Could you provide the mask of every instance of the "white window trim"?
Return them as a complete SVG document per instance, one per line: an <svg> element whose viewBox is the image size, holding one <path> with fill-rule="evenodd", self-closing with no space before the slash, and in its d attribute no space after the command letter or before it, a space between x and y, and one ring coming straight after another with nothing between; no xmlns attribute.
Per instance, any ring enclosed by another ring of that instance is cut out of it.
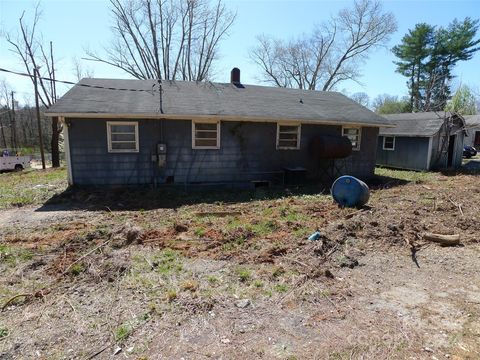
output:
<svg viewBox="0 0 480 360"><path fill-rule="evenodd" d="M138 122L134 122L114 121L107 121L107 130L108 152L111 153L134 153L139 152L139 139ZM112 149L111 128L112 125L133 125L135 128L135 149Z"/></svg>
<svg viewBox="0 0 480 360"><path fill-rule="evenodd" d="M345 129L357 129L359 130L358 135L358 140L357 147L353 147L352 145L352 150L355 151L360 151L361 147L362 129L362 127L356 126L342 126L342 136L349 136L345 135Z"/></svg>
<svg viewBox="0 0 480 360"><path fill-rule="evenodd" d="M192 149L220 149L221 129L221 125L220 121L216 120L192 120ZM199 124L201 123L216 124L217 126L217 136L216 138L217 146L196 146L195 143L195 124Z"/></svg>
<svg viewBox="0 0 480 360"><path fill-rule="evenodd" d="M395 142L396 140L395 136L383 136L383 150L390 151L394 151L395 149ZM386 138L393 138L393 147L391 148L386 148L385 146Z"/></svg>
<svg viewBox="0 0 480 360"><path fill-rule="evenodd" d="M300 149L301 137L301 123L277 123L276 145L276 150L298 150ZM279 142L280 126L298 126L297 139L297 146L295 147L287 147L279 146Z"/></svg>

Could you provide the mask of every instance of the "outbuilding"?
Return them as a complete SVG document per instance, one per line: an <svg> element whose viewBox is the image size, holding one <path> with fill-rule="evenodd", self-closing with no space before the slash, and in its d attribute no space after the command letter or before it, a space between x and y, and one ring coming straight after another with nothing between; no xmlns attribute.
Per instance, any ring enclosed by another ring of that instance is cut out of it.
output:
<svg viewBox="0 0 480 360"><path fill-rule="evenodd" d="M468 133L468 137L465 137L464 146L472 146L479 150L480 150L480 115L468 115L464 116Z"/></svg>
<svg viewBox="0 0 480 360"><path fill-rule="evenodd" d="M57 117L64 123L65 150L70 184L80 185L241 184L268 184L272 182L320 181L347 173L364 179L373 175L376 159L376 144L380 126L391 126L385 119L337 92L326 92L247 85L240 83L240 70L232 70L231 83L142 80L96 79L84 78L45 113Z"/></svg>
<svg viewBox="0 0 480 360"><path fill-rule="evenodd" d="M462 163L463 144L466 133L464 118L457 113L431 112L407 113L383 115L394 127L381 127L377 150L377 165L395 168L424 171L448 168L459 168Z"/></svg>

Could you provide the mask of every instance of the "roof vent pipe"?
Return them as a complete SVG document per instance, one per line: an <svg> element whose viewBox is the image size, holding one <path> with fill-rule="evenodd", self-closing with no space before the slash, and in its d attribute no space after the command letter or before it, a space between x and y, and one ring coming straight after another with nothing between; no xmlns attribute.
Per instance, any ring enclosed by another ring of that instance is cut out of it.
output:
<svg viewBox="0 0 480 360"><path fill-rule="evenodd" d="M235 67L231 71L231 83L235 85L237 85L241 83L240 80L240 69L239 69Z"/></svg>

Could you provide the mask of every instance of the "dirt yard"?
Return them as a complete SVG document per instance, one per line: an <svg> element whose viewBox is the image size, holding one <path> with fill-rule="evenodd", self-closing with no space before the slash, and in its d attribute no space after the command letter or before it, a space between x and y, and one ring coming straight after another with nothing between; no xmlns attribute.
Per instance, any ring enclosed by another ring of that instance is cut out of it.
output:
<svg viewBox="0 0 480 360"><path fill-rule="evenodd" d="M480 359L480 188L477 174L429 174L378 169L378 178L371 182L371 201L363 209L340 209L320 188L260 189L255 191L185 192L177 189L151 190L67 190L64 170L33 171L0 175L0 359ZM422 239L426 232L460 235L460 245L445 247ZM317 241L305 240L317 228L323 236Z"/></svg>

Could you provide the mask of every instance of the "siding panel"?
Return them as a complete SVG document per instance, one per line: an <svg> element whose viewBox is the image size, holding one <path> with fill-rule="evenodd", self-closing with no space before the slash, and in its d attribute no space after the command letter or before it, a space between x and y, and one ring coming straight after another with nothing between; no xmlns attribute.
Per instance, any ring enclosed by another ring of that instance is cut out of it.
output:
<svg viewBox="0 0 480 360"><path fill-rule="evenodd" d="M415 170L427 170L428 149L429 139L428 137L395 137L395 150L383 150L383 136L380 136L378 140L377 149L377 163L378 165Z"/></svg>
<svg viewBox="0 0 480 360"><path fill-rule="evenodd" d="M303 124L301 130L301 148L297 150L276 150L276 135L277 127L275 123L221 122L221 145L219 150L191 149L192 133L190 120L139 120L139 153L107 153L107 140L106 119L69 119L69 128L73 178L76 185L92 184L107 185L130 184L148 184L165 182L167 176L173 176L176 183L221 182L239 182L278 179L283 167L303 167L307 169L307 177L314 179L323 179L324 167L331 173L333 161L325 160L314 162L307 146L313 137L319 135L341 135L341 126ZM335 175L349 174L363 178L371 176L374 170L378 129L363 127L362 133L361 151L356 151L348 158L335 161L336 168ZM167 147L166 166L162 170L152 160L158 143L165 143Z"/></svg>

